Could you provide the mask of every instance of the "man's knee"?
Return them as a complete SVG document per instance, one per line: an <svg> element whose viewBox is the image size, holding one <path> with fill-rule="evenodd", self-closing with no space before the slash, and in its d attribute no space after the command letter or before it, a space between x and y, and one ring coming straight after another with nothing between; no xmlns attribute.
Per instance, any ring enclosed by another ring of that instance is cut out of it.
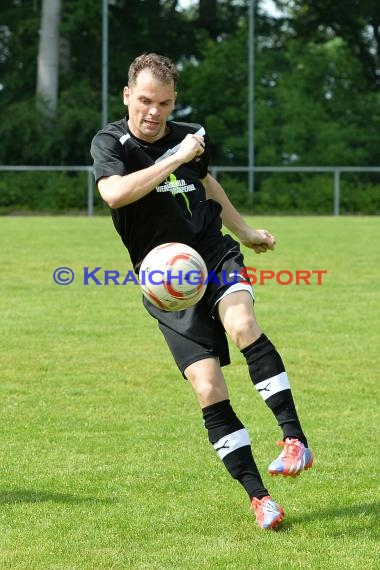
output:
<svg viewBox="0 0 380 570"><path fill-rule="evenodd" d="M189 366L185 371L185 375L191 384L194 390L200 405L204 407L226 399L228 398L228 390L222 373L219 364L216 362L212 363L205 360Z"/></svg>
<svg viewBox="0 0 380 570"><path fill-rule="evenodd" d="M256 340L262 333L253 314L246 312L242 313L236 313L233 318L229 320L226 330L230 337L240 350L244 348Z"/></svg>
<svg viewBox="0 0 380 570"><path fill-rule="evenodd" d="M240 350L244 348L256 340L262 333L257 323L253 309L252 298L248 292L244 291L238 291L226 296L220 300L218 308L220 319L227 333Z"/></svg>

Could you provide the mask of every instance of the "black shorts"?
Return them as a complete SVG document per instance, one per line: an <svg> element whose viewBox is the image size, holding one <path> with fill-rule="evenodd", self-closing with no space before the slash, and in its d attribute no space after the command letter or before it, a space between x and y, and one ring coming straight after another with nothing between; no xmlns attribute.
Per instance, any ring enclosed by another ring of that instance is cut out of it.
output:
<svg viewBox="0 0 380 570"><path fill-rule="evenodd" d="M238 242L227 235L221 239L219 244L205 260L208 268L208 284L206 292L200 301L192 307L183 311L169 312L157 308L143 296L143 303L149 314L157 319L159 328L163 334L178 367L183 375L186 368L194 362L211 357L218 357L221 366L229 365L230 357L226 333L217 315L216 306L219 300L226 294L235 290L247 290L253 295L251 286L248 279L240 275L245 268L243 256Z"/></svg>

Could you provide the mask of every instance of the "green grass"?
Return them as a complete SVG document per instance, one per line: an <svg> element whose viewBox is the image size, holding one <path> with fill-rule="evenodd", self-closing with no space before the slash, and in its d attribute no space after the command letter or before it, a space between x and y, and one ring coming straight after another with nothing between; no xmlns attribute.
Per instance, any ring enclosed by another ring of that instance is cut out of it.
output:
<svg viewBox="0 0 380 570"><path fill-rule="evenodd" d="M207 440L200 412L190 388L178 373L155 324L141 307L139 287L82 285L83 266L129 271L131 264L108 218L56 218L1 218L1 357L0 568L36 570L107 569L176 570L339 569L377 568L380 555L378 528L379 480L378 442L379 408L378 390L380 333L379 319L380 229L379 218L258 218L252 224L270 229L278 238L277 252L259 256L245 250L247 265L263 269L328 269L322 285L280 286L274 282L255 287L257 319L281 352L287 366L299 412L316 456L315 467L295 480L269 479L264 470L279 451L273 444L281 436L270 413L250 384L241 355L231 346L233 363L225 370L234 407L250 432L257 461L273 496L283 504L287 515L281 530L264 533L255 524L243 489L227 475ZM77 276L70 286L57 286L51 278L54 268L65 265L73 268Z"/></svg>

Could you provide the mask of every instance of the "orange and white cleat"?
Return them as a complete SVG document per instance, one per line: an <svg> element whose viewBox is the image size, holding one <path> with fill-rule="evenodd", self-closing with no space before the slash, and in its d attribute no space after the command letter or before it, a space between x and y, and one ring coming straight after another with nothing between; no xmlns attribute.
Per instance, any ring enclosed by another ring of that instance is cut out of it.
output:
<svg viewBox="0 0 380 570"><path fill-rule="evenodd" d="M284 442L277 442L277 445L283 446L284 448L280 455L270 464L268 470L271 475L280 475L293 477L297 477L302 472L312 467L314 458L311 449L307 448L297 439L286 438Z"/></svg>
<svg viewBox="0 0 380 570"><path fill-rule="evenodd" d="M278 526L284 518L285 514L283 508L277 503L269 496L264 496L262 499L253 498L251 504L251 508L255 511L257 524L263 529L272 529Z"/></svg>

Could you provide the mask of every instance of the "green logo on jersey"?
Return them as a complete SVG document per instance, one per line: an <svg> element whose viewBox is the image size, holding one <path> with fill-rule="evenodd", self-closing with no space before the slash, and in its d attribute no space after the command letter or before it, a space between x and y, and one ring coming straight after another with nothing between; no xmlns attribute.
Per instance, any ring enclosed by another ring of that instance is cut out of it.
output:
<svg viewBox="0 0 380 570"><path fill-rule="evenodd" d="M174 173L171 173L168 177L166 181L170 186L170 190L173 196L180 194L183 198L185 202L187 210L189 211L190 215L192 215L189 200L185 193L180 190L179 191L179 186L177 178Z"/></svg>
<svg viewBox="0 0 380 570"><path fill-rule="evenodd" d="M171 186L176 187L178 186L178 182L177 178L174 173L171 173L168 177L168 182Z"/></svg>

